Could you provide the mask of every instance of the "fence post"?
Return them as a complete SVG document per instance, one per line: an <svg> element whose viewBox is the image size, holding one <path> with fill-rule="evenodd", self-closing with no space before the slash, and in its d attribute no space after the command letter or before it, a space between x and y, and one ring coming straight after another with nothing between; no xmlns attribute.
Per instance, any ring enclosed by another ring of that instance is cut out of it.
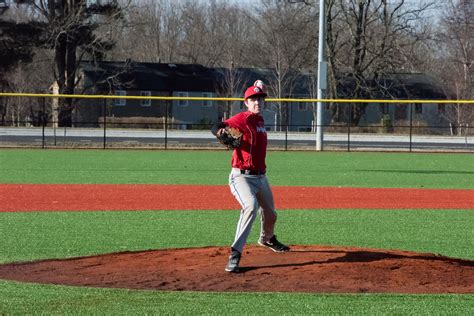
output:
<svg viewBox="0 0 474 316"><path fill-rule="evenodd" d="M352 115L352 110L353 104L351 103L349 103L350 109L349 114L348 131L347 148L348 153L350 150L350 137L351 131Z"/></svg>
<svg viewBox="0 0 474 316"><path fill-rule="evenodd" d="M59 110L57 109L51 109L52 113L52 124L54 136L54 147L57 147L57 130L59 126L59 121L54 118L58 116L53 112ZM44 97L43 99L45 99Z"/></svg>
<svg viewBox="0 0 474 316"><path fill-rule="evenodd" d="M412 126L413 116L413 103L410 103L410 118L409 135L409 152L412 152L412 130L413 124Z"/></svg>
<svg viewBox="0 0 474 316"><path fill-rule="evenodd" d="M45 103L45 99L47 98L43 98L42 111L41 115L42 127L42 149L45 149L45 128L46 120Z"/></svg>
<svg viewBox="0 0 474 316"><path fill-rule="evenodd" d="M285 133L285 151L287 151L288 147L288 124L286 124Z"/></svg>
<svg viewBox="0 0 474 316"><path fill-rule="evenodd" d="M106 149L106 140L107 134L106 129L107 131L106 125L107 127L107 122L106 118L107 114L106 110L107 100L105 99L103 99L103 122L104 126L103 141L103 149Z"/></svg>
<svg viewBox="0 0 474 316"><path fill-rule="evenodd" d="M170 101L165 101L165 120L164 124L165 134L165 138L164 143L165 141L164 147L165 145L165 151L167 148L167 135L168 121L169 103Z"/></svg>

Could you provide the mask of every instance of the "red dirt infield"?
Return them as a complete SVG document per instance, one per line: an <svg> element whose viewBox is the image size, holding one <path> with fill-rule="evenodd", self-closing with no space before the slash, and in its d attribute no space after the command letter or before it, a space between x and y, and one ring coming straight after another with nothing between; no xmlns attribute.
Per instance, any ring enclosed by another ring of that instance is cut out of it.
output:
<svg viewBox="0 0 474 316"><path fill-rule="evenodd" d="M140 210L234 210L240 208L232 196L227 186L160 185L117 185L99 184L95 185L79 184L0 184L0 212L51 211ZM276 209L414 209L474 209L474 190L411 189L389 189L320 187L276 186L273 189Z"/></svg>
<svg viewBox="0 0 474 316"><path fill-rule="evenodd" d="M4 264L0 266L0 279L80 286L159 290L289 292L346 293L474 293L474 261L405 251L360 248L292 245L292 251L285 253L276 253L255 245L246 245L241 263L241 273L231 274L223 271L230 251L227 247L214 247L154 250L108 254L87 257ZM226 186L158 185L120 185L0 184L0 212L69 211L172 210L239 210L238 206ZM316 187L273 187L277 209L457 209L474 210L474 190L389 189Z"/></svg>
<svg viewBox="0 0 474 316"><path fill-rule="evenodd" d="M188 291L291 292L336 293L474 293L474 261L456 259L428 254L400 251L339 247L305 246L292 246L292 251L285 253L276 253L255 245L249 245L245 248L241 263L241 273L231 274L224 271L228 253L228 248L218 247L173 249L118 253L87 257L0 265L0 278L19 281L80 286L156 290Z"/></svg>

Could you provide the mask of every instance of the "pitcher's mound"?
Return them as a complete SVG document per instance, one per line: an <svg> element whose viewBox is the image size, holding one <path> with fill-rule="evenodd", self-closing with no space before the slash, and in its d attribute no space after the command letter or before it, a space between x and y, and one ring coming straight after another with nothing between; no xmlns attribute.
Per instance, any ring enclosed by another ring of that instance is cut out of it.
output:
<svg viewBox="0 0 474 316"><path fill-rule="evenodd" d="M217 291L302 292L336 293L362 292L379 293L383 292L398 293L474 293L474 261L457 259L434 255L402 251L337 247L307 246L292 246L292 251L285 253L275 253L259 246L247 245L241 261L241 272L237 274L227 273L224 269L229 253L228 248L215 247L159 250L108 254L98 256L0 265L0 278L19 281L97 287L160 290Z"/></svg>

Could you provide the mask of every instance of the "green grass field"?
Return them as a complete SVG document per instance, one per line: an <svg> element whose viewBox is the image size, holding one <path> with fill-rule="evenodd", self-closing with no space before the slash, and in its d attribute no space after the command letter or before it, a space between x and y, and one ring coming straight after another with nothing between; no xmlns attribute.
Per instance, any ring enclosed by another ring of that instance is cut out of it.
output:
<svg viewBox="0 0 474 316"><path fill-rule="evenodd" d="M18 283L7 281L0 281L0 314L259 314L434 314L467 315L474 313L474 295L411 295L363 294L241 293L168 292L86 288ZM61 258L131 250L228 245L233 237L238 211L126 211L120 212L66 212L0 213L0 263L48 258ZM280 211L277 232L281 239L291 244L314 244L397 249L436 253L459 258L474 259L474 210L351 210L302 210ZM211 151L13 150L0 150L0 183L146 183L169 184L226 184L231 152ZM273 185L434 188L474 189L474 158L469 154L346 153L268 152L269 179ZM252 243L256 240L257 224L248 242Z"/></svg>
<svg viewBox="0 0 474 316"><path fill-rule="evenodd" d="M227 184L231 151L157 151L69 150L7 150L0 150L0 183L74 183L181 184ZM268 177L273 185L335 186L354 187L381 187L474 189L474 158L472 154L427 154L389 153L361 153L269 152L267 160L268 168Z"/></svg>

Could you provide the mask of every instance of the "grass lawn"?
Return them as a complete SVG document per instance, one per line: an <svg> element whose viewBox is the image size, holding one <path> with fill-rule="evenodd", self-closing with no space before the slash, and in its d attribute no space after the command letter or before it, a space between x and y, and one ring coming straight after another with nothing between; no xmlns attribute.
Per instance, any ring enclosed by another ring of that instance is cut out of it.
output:
<svg viewBox="0 0 474 316"><path fill-rule="evenodd" d="M287 293L218 293L196 292L169 292L65 287L61 286L28 284L0 281L0 312L7 314L107 314L111 315L150 314L168 314L191 315L202 314L237 315L260 314L269 315L284 314L336 314L379 315L383 314L396 315L471 315L474 308L474 300L472 295L422 295L350 294L343 295Z"/></svg>
<svg viewBox="0 0 474 316"><path fill-rule="evenodd" d="M227 178L230 168L231 151L150 151L82 150L25 150L9 149L0 151L0 183L114 183L141 184L227 184ZM400 153L292 152L269 152L267 158L268 176L272 185L335 186L350 187L474 189L474 159L472 154L430 154Z"/></svg>
<svg viewBox="0 0 474 316"><path fill-rule="evenodd" d="M253 314L261 313L272 314L445 314L468 315L474 313L474 295L408 295L362 294L237 293L170 292L88 288L27 284L0 280L0 314L70 313L75 314ZM24 261L45 258L61 258L130 250L229 245L233 236L238 211L125 211L118 212L96 212L0 213L0 262ZM281 239L291 244L315 244L399 249L433 253L474 260L474 210L298 210L280 211L277 232ZM82 150L0 150L0 183L148 183L171 184L226 184L229 167L230 151L141 151ZM342 153L270 152L268 159L270 181L274 185L289 185L474 189L474 168L472 154ZM256 241L257 224L248 242Z"/></svg>
<svg viewBox="0 0 474 316"><path fill-rule="evenodd" d="M138 250L229 245L232 241L236 222L239 216L238 211L109 211L105 212L52 212L0 213L0 221L2 230L0 262L25 261L39 259L73 257L131 250ZM459 210L279 210L277 229L278 238L291 244L348 246L408 250L435 253L458 258L474 259L474 234L471 227L474 222L474 212ZM257 241L258 225L256 224L248 241L253 244Z"/></svg>

